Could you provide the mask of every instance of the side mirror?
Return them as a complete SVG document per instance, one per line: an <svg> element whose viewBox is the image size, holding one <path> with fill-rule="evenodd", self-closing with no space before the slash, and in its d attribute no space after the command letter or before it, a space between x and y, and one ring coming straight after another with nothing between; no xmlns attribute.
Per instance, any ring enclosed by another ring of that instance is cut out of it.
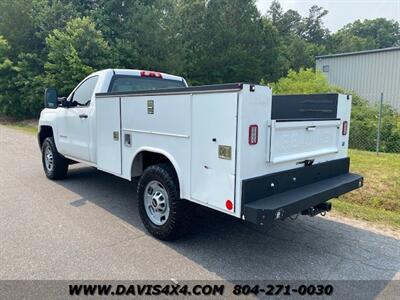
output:
<svg viewBox="0 0 400 300"><path fill-rule="evenodd" d="M57 90L54 88L48 88L45 90L44 97L44 106L47 108L54 109L58 107L58 99Z"/></svg>
<svg viewBox="0 0 400 300"><path fill-rule="evenodd" d="M67 97L58 97L58 104L62 106L60 107L69 108L70 106L70 101L67 101Z"/></svg>

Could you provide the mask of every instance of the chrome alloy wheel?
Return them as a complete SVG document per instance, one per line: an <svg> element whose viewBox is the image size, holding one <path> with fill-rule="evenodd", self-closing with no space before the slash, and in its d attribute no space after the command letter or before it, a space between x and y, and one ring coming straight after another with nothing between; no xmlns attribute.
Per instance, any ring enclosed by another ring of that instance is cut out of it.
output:
<svg viewBox="0 0 400 300"><path fill-rule="evenodd" d="M48 171L52 171L54 167L54 159L51 147L49 146L48 145L45 149L44 157L45 163L45 165Z"/></svg>
<svg viewBox="0 0 400 300"><path fill-rule="evenodd" d="M155 180L149 182L145 188L144 195L144 202L145 208L147 215L154 224L159 226L163 225L167 222L169 215L170 211L167 191L165 189L161 183Z"/></svg>

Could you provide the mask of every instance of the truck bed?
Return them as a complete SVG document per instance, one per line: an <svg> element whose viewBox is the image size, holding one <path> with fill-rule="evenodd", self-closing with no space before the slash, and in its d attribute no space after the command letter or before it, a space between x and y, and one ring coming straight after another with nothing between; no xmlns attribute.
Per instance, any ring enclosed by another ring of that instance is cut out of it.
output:
<svg viewBox="0 0 400 300"><path fill-rule="evenodd" d="M348 126L350 119L351 99L348 95L331 94L274 96L268 87L250 84L235 83L216 85L169 89L96 94L97 128L97 168L129 180L133 177L141 175L144 167L141 163L141 154L148 152L163 155L174 167L178 176L181 197L188 200L252 222L266 224L275 219L278 210L281 218L319 204L362 185L362 177L349 173L348 144ZM251 134L256 134L257 138L250 143Z"/></svg>

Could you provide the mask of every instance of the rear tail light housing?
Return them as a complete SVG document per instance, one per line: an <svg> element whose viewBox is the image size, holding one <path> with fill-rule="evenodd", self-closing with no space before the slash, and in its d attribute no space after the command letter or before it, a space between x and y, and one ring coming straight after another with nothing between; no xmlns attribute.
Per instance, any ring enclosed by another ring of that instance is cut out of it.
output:
<svg viewBox="0 0 400 300"><path fill-rule="evenodd" d="M342 125L342 135L345 135L343 136L347 135L348 131L348 121L344 121Z"/></svg>
<svg viewBox="0 0 400 300"><path fill-rule="evenodd" d="M158 78L162 78L162 74L160 72L150 71L141 71L140 74L141 77L149 77Z"/></svg>
<svg viewBox="0 0 400 300"><path fill-rule="evenodd" d="M249 134L248 139L249 145L256 145L258 142L258 125L250 125L249 128Z"/></svg>

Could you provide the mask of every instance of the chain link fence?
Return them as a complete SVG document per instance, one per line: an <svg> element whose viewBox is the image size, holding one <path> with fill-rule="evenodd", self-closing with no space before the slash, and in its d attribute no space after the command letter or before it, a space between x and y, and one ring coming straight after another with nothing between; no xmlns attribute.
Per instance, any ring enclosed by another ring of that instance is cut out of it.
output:
<svg viewBox="0 0 400 300"><path fill-rule="evenodd" d="M392 105L393 101L391 96L389 101L385 99L385 95L382 92L379 99L371 103L356 96L353 96L353 100L352 117L350 129L350 141L349 147L352 149L364 150L369 151L374 151L378 154L382 152L391 153L400 153L400 108L394 108Z"/></svg>

